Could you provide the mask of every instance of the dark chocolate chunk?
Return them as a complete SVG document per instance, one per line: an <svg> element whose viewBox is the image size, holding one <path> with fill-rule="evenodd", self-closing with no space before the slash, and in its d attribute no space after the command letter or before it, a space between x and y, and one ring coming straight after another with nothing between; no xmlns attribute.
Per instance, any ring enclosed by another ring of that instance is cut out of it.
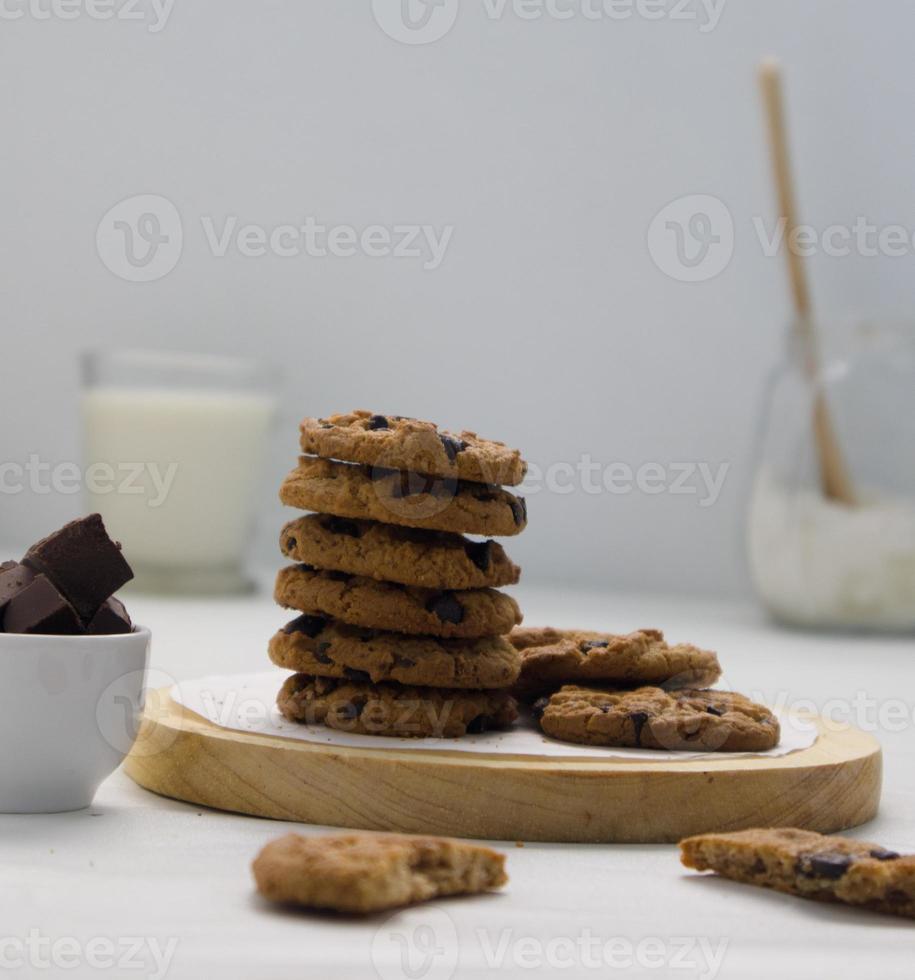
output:
<svg viewBox="0 0 915 980"><path fill-rule="evenodd" d="M799 872L807 877L835 880L840 879L855 861L851 855L834 852L823 852L802 857L799 863Z"/></svg>
<svg viewBox="0 0 915 980"><path fill-rule="evenodd" d="M86 632L93 635L109 635L130 633L133 627L131 620L122 602L114 597L110 597L102 605L86 626Z"/></svg>
<svg viewBox="0 0 915 980"><path fill-rule="evenodd" d="M524 498L519 497L510 500L510 504L514 521L517 526L521 526L527 519L527 515L526 502Z"/></svg>
<svg viewBox="0 0 915 980"><path fill-rule="evenodd" d="M869 855L872 858L881 861L890 861L899 859L902 856L897 852L880 847L870 850Z"/></svg>
<svg viewBox="0 0 915 980"><path fill-rule="evenodd" d="M474 717L467 725L466 730L466 734L482 734L490 729L492 722L492 717L484 714Z"/></svg>
<svg viewBox="0 0 915 980"><path fill-rule="evenodd" d="M706 709L707 713L720 717L724 716L724 711L713 705L708 705Z"/></svg>
<svg viewBox="0 0 915 980"><path fill-rule="evenodd" d="M313 639L326 628L328 621L325 617L303 614L286 624L283 628L283 632L288 635L295 633L302 633Z"/></svg>
<svg viewBox="0 0 915 980"><path fill-rule="evenodd" d="M369 673L365 671L348 667L344 667L344 674L346 678L354 682L363 683L371 683L371 677Z"/></svg>
<svg viewBox="0 0 915 980"><path fill-rule="evenodd" d="M66 598L84 621L89 621L105 600L133 578L133 572L121 553L121 546L109 538L100 515L96 513L71 522L32 546L22 561L35 571L46 576Z"/></svg>
<svg viewBox="0 0 915 980"><path fill-rule="evenodd" d="M442 444L449 461L454 463L458 454L466 449L468 444L464 441L447 434L439 434L439 438Z"/></svg>
<svg viewBox="0 0 915 980"><path fill-rule="evenodd" d="M12 597L24 589L35 578L35 573L25 565L12 561L5 561L0 567L0 617Z"/></svg>
<svg viewBox="0 0 915 980"><path fill-rule="evenodd" d="M750 873L757 875L765 873L767 869L765 863L762 858L757 858L750 869Z"/></svg>
<svg viewBox="0 0 915 980"><path fill-rule="evenodd" d="M297 543L295 537L290 536L286 538L285 550L287 554L291 553L296 547Z"/></svg>
<svg viewBox="0 0 915 980"><path fill-rule="evenodd" d="M636 745L641 747L641 740L643 729L649 719L649 715L645 712L634 712L629 715L629 720L633 723Z"/></svg>
<svg viewBox="0 0 915 980"><path fill-rule="evenodd" d="M465 610L454 594L445 592L433 596L425 603L427 611L434 613L440 621L455 624L461 623L464 617Z"/></svg>
<svg viewBox="0 0 915 980"><path fill-rule="evenodd" d="M39 573L27 586L10 599L5 611L3 624L6 633L20 633L70 635L82 634L84 630L83 624L76 610L49 578Z"/></svg>
<svg viewBox="0 0 915 980"><path fill-rule="evenodd" d="M388 420L384 415L373 415L369 420L367 426L367 430L381 430L390 428Z"/></svg>
<svg viewBox="0 0 915 980"><path fill-rule="evenodd" d="M583 641L580 645L580 652L585 653L593 649L601 649L609 647L609 641L605 640L592 640L588 641Z"/></svg>
<svg viewBox="0 0 915 980"><path fill-rule="evenodd" d="M545 696L538 699L532 704L531 710L535 719L539 721L542 717L549 703L549 697Z"/></svg>
<svg viewBox="0 0 915 980"><path fill-rule="evenodd" d="M481 542L468 541L465 545L465 550L468 557L475 566L483 572L487 572L490 568L492 557L492 550L493 542L489 540Z"/></svg>
<svg viewBox="0 0 915 980"><path fill-rule="evenodd" d="M354 521L332 516L323 521L325 528L332 533L345 535L354 538L360 538L362 534L362 530L358 524Z"/></svg>
<svg viewBox="0 0 915 980"><path fill-rule="evenodd" d="M352 576L348 573L337 570L324 570L323 573L328 580L339 582L348 582Z"/></svg>
<svg viewBox="0 0 915 980"><path fill-rule="evenodd" d="M327 655L327 651L331 646L331 642L319 642L316 646L313 656L319 663L327 665L334 663L333 659Z"/></svg>

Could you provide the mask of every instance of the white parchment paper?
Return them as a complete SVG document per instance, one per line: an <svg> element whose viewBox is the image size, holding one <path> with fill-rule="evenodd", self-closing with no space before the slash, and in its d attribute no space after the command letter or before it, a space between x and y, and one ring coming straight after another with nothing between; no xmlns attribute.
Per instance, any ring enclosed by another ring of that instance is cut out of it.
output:
<svg viewBox="0 0 915 980"><path fill-rule="evenodd" d="M233 730L342 747L420 751L451 751L471 753L554 758L617 758L641 761L689 760L711 756L718 758L778 757L810 747L818 737L813 721L796 715L779 715L781 738L779 746L764 753L737 753L677 752L578 745L556 741L545 737L531 717L524 713L512 729L465 736L461 738L403 738L354 734L317 725L311 726L288 721L277 710L275 700L286 674L275 671L235 675L212 675L176 684L170 692L174 701L218 726Z"/></svg>

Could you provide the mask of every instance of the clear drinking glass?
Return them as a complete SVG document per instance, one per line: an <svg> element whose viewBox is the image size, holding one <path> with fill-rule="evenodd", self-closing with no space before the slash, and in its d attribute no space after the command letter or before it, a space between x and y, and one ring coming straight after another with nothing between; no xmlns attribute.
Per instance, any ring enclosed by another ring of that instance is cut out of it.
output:
<svg viewBox="0 0 915 980"><path fill-rule="evenodd" d="M759 461L750 504L748 543L751 572L762 602L775 617L794 626L915 630L915 323L866 320L850 324L822 323L817 330L820 341L819 369L813 378L804 367L804 345L797 327L790 328L787 354L772 379L763 427ZM829 498L822 491L814 429L814 407L818 392L824 395L855 494L852 506Z"/></svg>
<svg viewBox="0 0 915 980"><path fill-rule="evenodd" d="M101 513L111 535L122 542L136 575L135 586L154 592L210 594L245 591L250 587L243 566L253 524L252 503L259 476L263 471L264 450L275 408L276 376L267 366L238 358L159 352L98 350L83 355L82 420L86 469L84 476L89 506Z"/></svg>

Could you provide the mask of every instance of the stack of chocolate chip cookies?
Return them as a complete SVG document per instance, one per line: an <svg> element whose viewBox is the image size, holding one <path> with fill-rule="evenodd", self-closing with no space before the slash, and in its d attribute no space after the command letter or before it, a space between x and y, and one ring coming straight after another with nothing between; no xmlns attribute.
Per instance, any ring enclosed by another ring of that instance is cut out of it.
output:
<svg viewBox="0 0 915 980"><path fill-rule="evenodd" d="M527 468L518 451L466 431L457 436L418 419L361 412L302 421L299 464L284 480L279 496L286 505L312 512L285 525L280 542L283 553L295 563L280 570L274 591L277 603L301 613L270 640L269 652L273 663L296 672L285 681L277 700L285 718L363 734L452 737L509 725L517 717L516 704L509 691L520 673L520 655L505 636L522 620L516 601L497 589L518 582L520 571L490 535L516 535L524 529L527 519L525 501L502 487L520 484Z"/></svg>

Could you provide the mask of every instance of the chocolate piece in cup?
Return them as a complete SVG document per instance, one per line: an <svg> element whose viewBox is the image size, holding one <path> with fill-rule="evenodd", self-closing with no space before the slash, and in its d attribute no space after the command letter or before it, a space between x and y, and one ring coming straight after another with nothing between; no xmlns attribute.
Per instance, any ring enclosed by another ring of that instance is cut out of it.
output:
<svg viewBox="0 0 915 980"><path fill-rule="evenodd" d="M13 561L5 561L0 566L0 620L11 599L29 584L35 577L35 572L23 565Z"/></svg>
<svg viewBox="0 0 915 980"><path fill-rule="evenodd" d="M106 600L133 577L133 572L121 553L120 545L109 538L99 514L93 514L71 522L32 546L23 559L23 563L33 570L46 576L69 601L83 622L90 622ZM6 623L6 631L13 632L12 628Z"/></svg>
<svg viewBox="0 0 915 980"><path fill-rule="evenodd" d="M80 634L84 632L83 624L74 607L45 575L37 574L28 585L11 598L5 611L3 625L6 633Z"/></svg>
<svg viewBox="0 0 915 980"><path fill-rule="evenodd" d="M86 626L86 633L93 635L106 635L130 633L133 627L132 622L123 603L114 596L105 601Z"/></svg>

